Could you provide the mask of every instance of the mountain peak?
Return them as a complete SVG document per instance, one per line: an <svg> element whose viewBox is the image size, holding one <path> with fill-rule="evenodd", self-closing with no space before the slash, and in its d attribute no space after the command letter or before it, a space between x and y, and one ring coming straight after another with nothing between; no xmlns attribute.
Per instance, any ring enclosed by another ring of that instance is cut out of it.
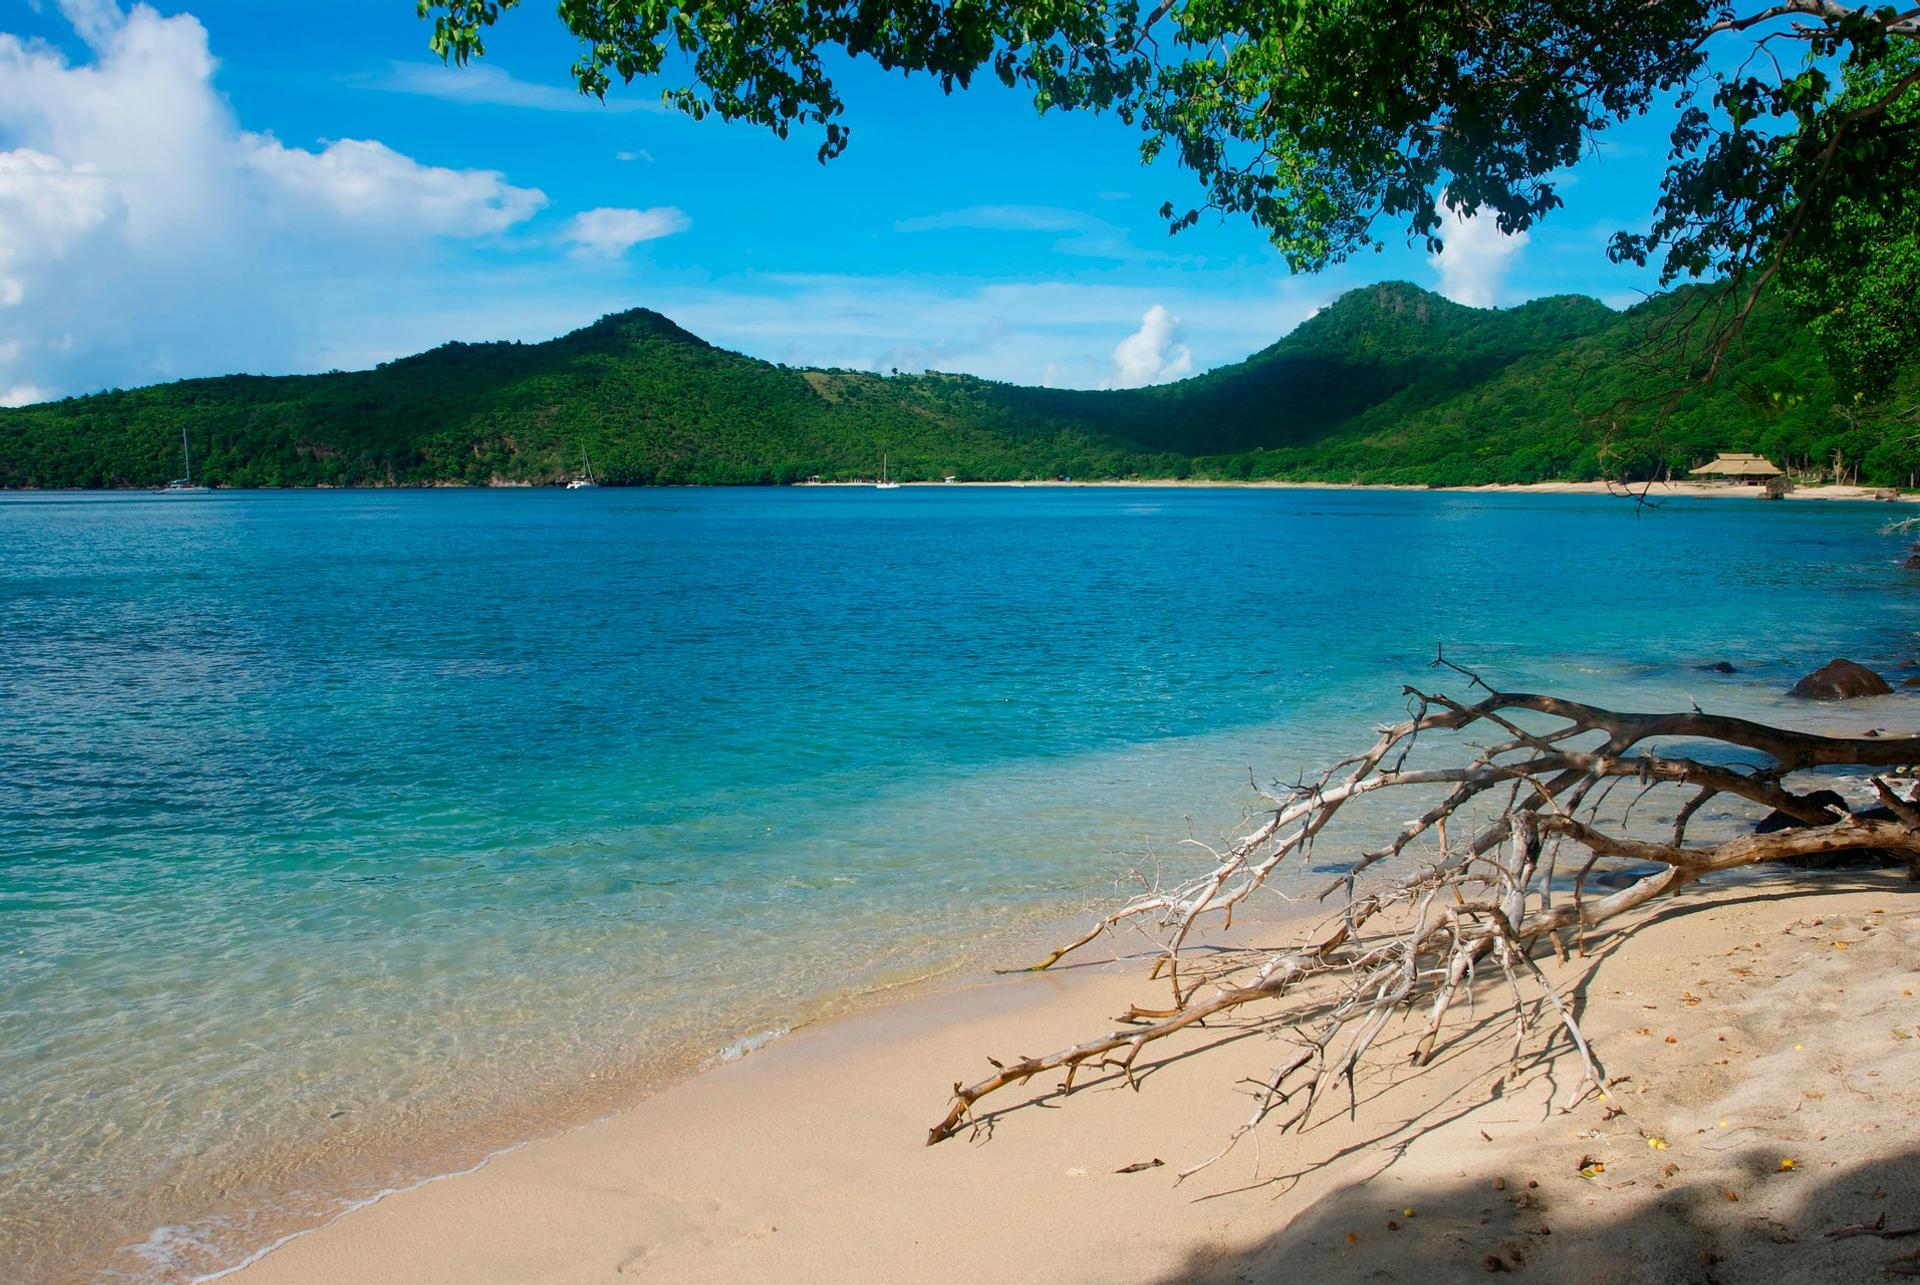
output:
<svg viewBox="0 0 1920 1285"><path fill-rule="evenodd" d="M617 348L650 341L665 341L709 348L714 346L684 328L663 314L648 308L638 307L605 315L589 325L574 331L553 342L564 344L598 346Z"/></svg>

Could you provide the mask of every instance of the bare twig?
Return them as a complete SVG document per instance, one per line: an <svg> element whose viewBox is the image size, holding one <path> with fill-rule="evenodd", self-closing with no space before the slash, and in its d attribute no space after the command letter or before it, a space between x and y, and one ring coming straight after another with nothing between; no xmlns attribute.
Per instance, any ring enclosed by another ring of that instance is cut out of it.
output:
<svg viewBox="0 0 1920 1285"><path fill-rule="evenodd" d="M1560 933L1582 944L1592 928L1718 871L1788 859L1879 849L1920 867L1920 808L1887 780L1920 759L1920 737L1834 738L1704 712L1630 714L1548 695L1498 692L1472 672L1437 654L1435 662L1488 693L1473 704L1408 686L1409 715L1364 751L1268 799L1239 838L1210 854L1207 869L1170 885L1157 880L1033 966L1044 970L1120 926L1145 931L1154 942L1152 975L1171 981L1169 1007L1131 1007L1114 1030L1043 1056L995 1064L996 1074L970 1085L955 1083L950 1109L927 1135L931 1145L965 1127L982 1097L1059 1069L1068 1093L1081 1069L1113 1071L1137 1088L1136 1066L1148 1047L1215 1017L1253 1007L1253 1022L1289 1032L1296 1050L1257 1085L1254 1110L1214 1156L1180 1172L1181 1179L1213 1163L1277 1112L1281 1129L1302 1128L1329 1091L1344 1083L1351 1111L1361 1063L1395 1018L1421 1012L1410 1055L1416 1067L1432 1060L1456 1006L1472 1002L1482 963L1502 985L1512 1035L1509 1068L1519 1068L1541 1017L1566 1038L1583 1071L1562 1109L1604 1086L1600 1062L1569 1005L1534 958L1544 948L1565 952ZM1428 801L1385 845L1363 850L1320 899L1342 894L1337 912L1302 938L1236 967L1181 968L1193 932L1210 915L1223 922L1292 858L1296 867L1348 804L1374 795ZM1865 768L1888 811L1870 816L1847 815L1787 779L1796 771ZM1688 831L1707 801L1725 796L1782 813L1790 827L1692 842ZM1674 790L1675 819L1656 836L1634 832L1634 807L1610 806L1612 784L1638 783L1637 800ZM1562 843L1585 850L1570 898L1554 898L1552 883ZM1596 897L1587 886L1594 868L1609 860L1640 868L1639 876ZM1361 873L1435 839L1411 868L1362 887ZM1472 745L1466 735L1486 729L1499 733L1492 746Z"/></svg>

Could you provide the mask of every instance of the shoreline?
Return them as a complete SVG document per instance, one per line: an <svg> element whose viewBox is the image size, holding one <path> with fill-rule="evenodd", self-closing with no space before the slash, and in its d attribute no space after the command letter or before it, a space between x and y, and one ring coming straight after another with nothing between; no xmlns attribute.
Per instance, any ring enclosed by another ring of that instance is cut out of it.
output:
<svg viewBox="0 0 1920 1285"><path fill-rule="evenodd" d="M995 974L995 966L1016 967L1085 929L1085 908L976 943L935 968L880 984L823 996L793 1023L745 1032L741 1037L643 1076L556 1087L547 1095L566 1109L518 1115L516 1128L490 1130L495 1140L477 1149L452 1150L412 1167L412 1174L373 1190L350 1195L301 1226L283 1222L231 1264L208 1271L167 1274L164 1280L233 1280L279 1252L419 1190L481 1174L503 1158L533 1147L544 1150L578 1134L606 1137L637 1113L672 1112L686 1087L741 1073L743 1068L783 1064L791 1050L829 1046L843 1055L853 1079L870 1079L865 1067L874 1046L893 1042L902 1030L935 1038L957 1024L995 1038L998 1019L1034 1008L1057 1019L1055 1045L1091 1035L1111 1013L1143 997L1139 968L1112 954L1110 940L1091 945L1084 963L1040 976ZM1244 944L1252 934L1319 915L1290 903L1264 902L1244 908L1231 935L1210 937L1209 945ZM937 1087L957 1075L975 1079L978 1058L917 1061L906 1087L921 1087L928 1102L939 1105ZM170 1234L194 1229L190 1222L181 1228L152 1227L140 1241L121 1241L93 1264L101 1268L167 1248ZM1807 704L1787 722L1838 732L1856 725L1861 711ZM388 1278L364 1267L334 1268L291 1280L325 1282L341 1271L356 1279L412 1281L431 1266L419 1264ZM982 1043L983 1052L1002 1056L1014 1051L1012 1043ZM1748 883L1744 876L1720 888L1733 895ZM1210 1105L1231 1108L1239 1101L1227 1093ZM1037 1033L1018 1052L1030 1052L1047 1037ZM475 1225L461 1236L484 1237L487 1229ZM762 1116L760 1125L772 1131L778 1120ZM1219 1136L1223 1136L1234 1121L1222 1116Z"/></svg>
<svg viewBox="0 0 1920 1285"><path fill-rule="evenodd" d="M1691 1179L1737 1192L1705 1225L1640 1229L1642 1267L1665 1261L1682 1233L1745 1253L1784 1251L1771 1239L1736 1235L1758 1216L1780 1224L1821 1261L1806 1280L1857 1262L1878 1240L1821 1242L1826 1226L1871 1220L1876 1210L1795 1212L1795 1183L1758 1174L1736 1141L1794 1157L1809 1187L1825 1172L1872 1165L1875 1150L1920 1149L1918 1041L1910 962L1920 937L1914 887L1895 874L1831 874L1715 884L1595 941L1594 958L1549 968L1558 983L1586 978L1587 1028L1617 1085L1618 1119L1592 1098L1566 1116L1548 1109L1557 1064L1534 1059L1503 1095L1487 1091L1506 1054L1506 1031L1465 1026L1428 1072L1410 1076L1386 1055L1366 1078L1358 1121L1331 1115L1300 1137L1264 1137L1177 1191L1167 1174L1213 1151L1245 1109L1233 1079L1264 1070L1273 1046L1229 1029L1189 1043L1219 1042L1210 1057L1171 1058L1154 1067L1137 1094L1102 1076L1059 1103L1046 1085L1008 1095L985 1137L922 1145L949 1081L981 1070L984 1055L1037 1051L1092 1034L1119 1005L1151 997L1137 962L1104 955L1065 970L927 988L795 1031L750 1056L697 1074L595 1122L500 1151L472 1171L426 1180L282 1241L220 1278L263 1285L316 1282L618 1279L868 1281L911 1279L1215 1280L1266 1262L1365 1277L1418 1241L1471 1280L1486 1253L1542 1259L1579 1251L1583 1208L1607 1217ZM1833 1051L1870 1041L1891 1051L1851 1093L1825 1091ZM1781 994L1817 972L1872 992L1868 1015ZM1534 1233L1543 1208L1517 1205L1490 1232L1486 1210L1510 1204L1531 1180L1557 1228L1551 1240ZM1605 1151L1607 1181L1580 1177L1572 1151ZM1382 1215L1404 1203L1419 1215L1388 1231ZM1920 1166L1908 1166L1903 1200L1920 1200ZM1535 1173L1496 1199L1495 1177ZM1879 1092L1885 1111L1862 1114L1861 1095ZM1717 1070L1742 1053L1743 1072ZM1888 1202L1890 1223L1912 1211ZM1274 925L1234 934L1251 942Z"/></svg>
<svg viewBox="0 0 1920 1285"><path fill-rule="evenodd" d="M740 1028L719 1042L673 1051L622 1073L596 1061L581 1062L536 1092L492 1105L484 1120L452 1118L412 1141L423 1151L393 1150L391 1156L413 1155L403 1172L328 1189L327 1198L303 1210L250 1204L208 1207L173 1221L102 1236L78 1259L55 1267L48 1277L30 1269L26 1278L54 1285L103 1279L209 1282L230 1279L279 1249L397 1196L485 1170L505 1155L607 1124L687 1084L755 1060L795 1039L811 1039L815 1032L893 1012L936 1011L949 1002L970 1003L982 995L1004 995L1003 985L1059 943L1080 935L1103 900L1094 898L1009 926L985 939L955 941L945 957L920 970L813 994L805 1006L773 1024ZM1240 917L1248 925L1270 925L1295 916L1284 903L1247 906ZM261 1152L260 1165L282 1172L307 1150ZM202 1240L204 1235L253 1224L260 1234L233 1243ZM352 1171L362 1179L387 1172L388 1152L370 1164L356 1159ZM237 1172L228 1180L239 1185L248 1181ZM212 1267L229 1252L239 1256Z"/></svg>
<svg viewBox="0 0 1920 1285"><path fill-rule="evenodd" d="M81 1259L56 1268L47 1285L106 1279L208 1282L229 1279L279 1249L396 1196L481 1171L521 1149L599 1127L680 1086L752 1060L793 1038L895 1008L937 1004L945 997L987 986L1085 928L1088 916L1085 905L1021 923L988 939L955 942L947 955L917 971L854 982L810 995L805 1006L772 1023L740 1027L717 1042L673 1049L622 1071L592 1060L565 1067L544 1088L493 1105L482 1121L457 1116L443 1120L414 1142L425 1147L402 1174L360 1182L386 1169L389 1153L353 1161L354 1184L330 1188L321 1204L301 1212L276 1207L260 1227L262 1235L218 1247L241 1256L215 1268L202 1267L214 1243L200 1240L205 1231L245 1225L265 1210L249 1205L210 1207L176 1221L97 1239ZM306 1146L261 1152L262 1166L281 1170L306 1153ZM183 1261L176 1252L184 1245L193 1255ZM1255 913L1253 923L1272 920Z"/></svg>
<svg viewBox="0 0 1920 1285"><path fill-rule="evenodd" d="M1681 498L1762 500L1768 497L1760 485L1682 482L1631 483L1556 481L1517 484L1497 483L1457 486L1309 481L1206 479L1055 479L1008 481L903 481L896 484L900 489L1061 488L1189 489L1420 492L1443 494L1598 495L1652 503ZM399 491L463 492L508 491L544 492L567 489L560 484L519 481L478 485L439 482L403 485L280 487L211 487L208 495L296 494L306 492L362 491L388 493ZM1837 484L1799 487L1780 497L1792 501L1920 503L1920 492L1882 487ZM707 484L639 484L603 483L598 489L618 491L669 490L778 490L877 489L874 480L723 485ZM149 486L87 489L63 488L0 488L0 495L39 496L161 496L166 493Z"/></svg>
<svg viewBox="0 0 1920 1285"><path fill-rule="evenodd" d="M898 483L903 488L938 489L981 488L1142 488L1416 492L1444 494L1593 495L1654 502L1678 498L1767 499L1765 487L1758 485L1676 482L1632 483L1557 481L1520 484L1496 483L1461 486L1432 486L1420 484L1305 482L1278 480L1142 479L1068 479L1006 482L970 481L941 482L915 481ZM1856 485L1833 485L1796 488L1781 497L1788 500L1920 503L1920 492ZM872 480L792 483L795 489L874 488Z"/></svg>
<svg viewBox="0 0 1920 1285"><path fill-rule="evenodd" d="M636 1101L642 1101L658 1093L664 1087L698 1077L711 1067L711 1063L721 1051L721 1044L733 1042L731 1034L727 1040L703 1045L677 1070L670 1074L650 1077L643 1083L636 1080L630 1081L615 1092L605 1091L605 1076L601 1081L603 1088L593 1091L595 1109L581 1114L588 1120L601 1120ZM969 979L968 974L981 971L977 966L969 968L963 966L958 976L952 974L929 981L921 977L894 993L870 990L862 987L851 992L848 1003L836 1003L828 1007L842 1011L850 1007L890 1006L896 1002L939 1004L931 993L947 991L950 982L965 984L979 979ZM392 1138L393 1145L388 1150L403 1162L405 1171L401 1181L391 1184L404 1187L418 1175L427 1175L427 1180L432 1180L443 1171L462 1167L457 1163L444 1163L452 1158L448 1149L438 1145L436 1140L430 1139L422 1146L420 1135L402 1132ZM507 1118L504 1113L485 1112L491 1119L481 1121L489 1126L486 1135L494 1148L474 1157L498 1155L503 1143L509 1149L520 1144L527 1138L551 1136L554 1129L569 1129L581 1115L572 1115L572 1119L561 1120L550 1115L527 1126L527 1118L523 1116L517 1119ZM1699 519L1699 530L1716 527L1744 531L1792 527L1797 525L1788 518L1783 527L1767 521L1767 510L1749 509L1716 514L1716 518L1732 518L1725 523L1705 518ZM1601 525L1611 526L1618 515L1608 506L1595 502L1558 504L1506 506L1506 513L1520 515L1524 520L1538 511L1582 512L1588 516L1602 519ZM235 1252L271 1241L279 1230L291 1225L290 1220L280 1220L276 1226L269 1220L262 1220L261 1230L269 1233L258 1238L221 1236L222 1248L232 1248ZM748 1036L750 1042L766 1031L785 1030L788 1022L795 1026L805 1027L809 1024L806 1018L791 1020L799 1014L783 1011L778 1022L759 1023L739 1028L738 1034ZM553 1082L548 1083L554 1097L564 1097L573 1102L583 1101L581 1090L589 1087L580 1083L577 1077L570 1077L563 1066ZM1837 510L1824 516L1837 520L1841 526L1864 529L1870 521L1878 526L1886 517L1855 509L1844 514ZM1843 707L1805 706L1808 717L1817 713L1823 717L1830 713L1841 718L1865 716L1862 706ZM603 511L618 514L621 510L634 511L636 505L642 509L659 505L676 510L680 507L669 503L669 497L661 496L653 500L639 495L630 504ZM1223 496L1202 505L1203 509L1219 510L1223 507L1262 514L1270 510L1272 506L1256 504L1249 509L1245 504L1229 504ZM1709 690L1718 692L1721 680L1716 678L1686 678L1694 666L1675 660L1670 667L1680 674L1683 682L1715 684ZM1750 676L1736 680L1733 686L1743 694L1762 688L1777 693L1777 687L1769 679L1763 683ZM945 1067L934 1068L929 1065L918 1068L915 1075L937 1086L945 1082L942 1077L951 1074ZM1641 669L1629 666L1619 671L1607 670L1605 681L1642 681ZM1440 508L1451 508L1466 513L1497 511L1503 507L1492 503L1482 504L1468 503L1463 505L1442 502ZM135 1226L135 1234L129 1240L145 1236L154 1225L175 1221L165 1218L144 1220ZM262 1170L251 1171L235 1166L228 1171L260 1177L263 1186L275 1180L273 1174ZM1307 513L1319 513L1328 507L1314 502L1299 506L1288 504L1281 505L1282 511L1298 508ZM1157 503L1145 506L1150 509L1172 506L1181 496L1169 492L1160 495L1165 505ZM1685 660L1704 660L1722 654L1717 650L1686 654ZM1904 715L1906 706L1885 705L1886 714L1875 714L1882 718ZM1382 504L1362 502L1356 505L1334 506L1340 508L1357 508L1362 511L1376 511L1382 508ZM1070 505L1066 508L1090 512L1102 512L1112 506L1094 505L1090 510L1084 505ZM537 1067L544 1060L536 1049L532 1057L519 1065ZM791 510L810 510L817 507L804 504L783 505L776 500L774 505ZM1682 513L1703 514L1708 510L1700 505L1683 506ZM1730 652L1731 656L1746 667L1752 658L1741 652ZM1777 669L1779 658L1752 660L1753 666L1764 667L1771 662ZM210 1270L214 1263L232 1261L224 1257L216 1259L210 1257L201 1261L207 1264L201 1270ZM885 497L875 497L874 501L861 501L863 509L876 504L884 508ZM466 505L466 511L477 512L493 507L479 501L478 510ZM544 505L540 508L559 514L564 506ZM992 927L999 933L1007 932L1003 918ZM150 505L135 505L135 511L154 512ZM314 1209L315 1220L327 1215L327 1210ZM194 1225L190 1219L182 1219L185 1229L191 1231ZM973 507L957 501L955 512ZM1384 507L1391 509L1407 509L1405 504L1391 504ZM1411 506L1416 511L1427 512L1424 503ZM386 507L383 501L367 500L377 508ZM690 501L703 498L711 500L725 497L688 497ZM319 1194L316 1187L307 1187L307 1194ZM996 1046L992 1051L1003 1054L1009 1050ZM809 1007L807 1017L819 1022ZM1059 509L1059 505L1049 503L1049 510ZM785 1039L775 1039L775 1046L785 1043ZM472 1142L472 1135L467 1135L461 1141ZM81 518L86 516L84 509L77 509ZM1876 703L1870 707L1878 711L1881 707ZM242 508L253 507L242 501ZM483 1028L479 1033L484 1037L487 1033ZM810 1038L803 1029L802 1038ZM827 1021L838 1020L828 1015ZM668 1012L672 1010L664 1008L657 1011ZM177 1275L170 1275L168 1279L177 1279ZM1907 697L1896 697L1890 699L1901 700ZM996 501L994 506L1005 507ZM844 990L838 994L850 995ZM295 504L290 507L307 507ZM1886 665L1876 666L1885 670ZM936 509L947 507L935 505Z"/></svg>

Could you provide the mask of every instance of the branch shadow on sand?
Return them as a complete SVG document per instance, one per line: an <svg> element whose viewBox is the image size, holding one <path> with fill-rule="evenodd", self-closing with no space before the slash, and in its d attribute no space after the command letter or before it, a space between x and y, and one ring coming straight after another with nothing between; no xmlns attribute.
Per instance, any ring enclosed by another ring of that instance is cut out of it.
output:
<svg viewBox="0 0 1920 1285"><path fill-rule="evenodd" d="M1338 1187L1268 1238L1232 1252L1197 1251L1160 1285L1259 1285L1266 1282L1336 1281L1453 1282L1505 1277L1599 1285L1731 1285L1736 1282L1854 1282L1920 1276L1920 1234L1886 1239L1880 1233L1920 1228L1920 1149L1824 1173L1780 1173L1774 1151L1755 1144L1723 1158L1713 1177L1688 1181L1683 1173L1663 1190L1642 1194L1545 1171L1547 1162L1510 1161L1503 1173L1470 1175L1413 1193L1364 1180Z"/></svg>
<svg viewBox="0 0 1920 1285"><path fill-rule="evenodd" d="M1282 1174L1268 1174L1283 1227L1253 1244L1225 1238L1192 1254L1161 1285L1248 1285L1271 1281L1466 1281L1506 1275L1555 1282L1637 1283L1832 1282L1920 1278L1920 1148L1913 1145L1910 1118L1920 1105L1911 1074L1911 1028L1880 1029L1908 1018L1907 1000L1883 1002L1865 1027L1845 1024L1846 1010L1866 1002L1863 987L1894 995L1911 977L1911 936L1882 931L1867 943L1857 923L1831 918L1804 945L1769 948L1776 974L1818 990L1840 1016L1761 979L1753 993L1691 1038L1723 1029L1732 1043L1751 1043L1742 1014L1789 1024L1811 1052L1799 1067L1769 1057L1687 1107L1674 1094L1712 1084L1711 1067L1673 1064L1658 1073L1665 1085L1644 1122L1611 1110L1578 1112L1553 1127L1527 1113L1479 1128L1461 1127L1428 1138L1488 1102L1485 1083L1440 1085L1421 1111L1396 1111L1369 1124L1363 1096L1360 1133L1333 1150L1307 1145ZM1809 893L1907 890L1883 879L1839 872L1726 888L1709 906L1685 900L1591 938L1577 980L1563 975L1581 1004L1622 945L1649 929L1707 911L1762 908ZM1316 1198L1288 1208L1287 1197L1317 1170L1326 1174ZM1471 1023L1455 1036L1455 1049L1485 1041L1491 1032ZM1846 977L1810 966L1844 959L1863 966ZM1526 1074L1552 1074L1551 1056L1534 1059ZM1826 936L1855 938L1847 955L1836 954ZM1408 1163L1410 1145L1428 1141L1417 1163ZM1325 1172L1341 1159L1365 1168ZM1381 1092L1376 1110L1395 1100Z"/></svg>

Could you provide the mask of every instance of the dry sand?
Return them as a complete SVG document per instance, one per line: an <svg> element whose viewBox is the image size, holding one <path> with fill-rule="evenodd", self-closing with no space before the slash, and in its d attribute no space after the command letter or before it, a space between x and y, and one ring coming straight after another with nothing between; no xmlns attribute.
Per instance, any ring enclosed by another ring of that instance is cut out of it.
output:
<svg viewBox="0 0 1920 1285"><path fill-rule="evenodd" d="M1560 985L1577 988L1615 1098L1559 1113L1550 1100L1577 1076L1569 1058L1532 1060L1502 1089L1507 1030L1463 1021L1445 1055L1423 1074L1409 1074L1391 1048L1359 1086L1359 1118L1331 1117L1298 1137L1263 1136L1178 1188L1172 1170L1211 1153L1247 1108L1233 1080L1265 1071L1278 1046L1237 1026L1203 1031L1154 1065L1137 1093L1108 1080L1085 1083L1063 1102L1045 1086L1009 1096L982 1136L922 1146L952 1080L982 1074L986 1056L1039 1052L1096 1032L1129 1000L1154 997L1135 964L1117 961L948 989L803 1031L744 1060L677 1085L612 1118L502 1154L484 1169L403 1192L289 1242L236 1277L246 1285L321 1282L833 1281L838 1282L1477 1280L1508 1271L1544 1281L1849 1281L1883 1279L1889 1263L1920 1251L1920 1238L1826 1237L1845 1225L1920 1226L1920 886L1891 875L1841 874L1717 887L1595 940L1590 958L1545 966ZM1157 1158L1165 1167L1115 1172Z"/></svg>
<svg viewBox="0 0 1920 1285"><path fill-rule="evenodd" d="M1646 498L1653 501L1675 497L1760 499L1765 497L1765 487L1760 485L1688 482L1684 481L1622 485L1602 482L1551 482L1523 485L1492 485L1452 489L1478 493L1611 494ZM1786 500L1920 502L1920 494L1906 493L1891 489L1850 485L1821 485L1795 488L1784 495Z"/></svg>
<svg viewBox="0 0 1920 1285"><path fill-rule="evenodd" d="M1688 482L1636 483L1629 485L1605 482L1552 482L1431 488L1411 485L1279 481L1275 480L1139 479L1060 480L1048 479L1016 482L903 482L902 487L1056 487L1231 488L1320 490L1432 490L1461 493L1548 494L1605 494L1656 501L1672 498L1762 499L1766 495L1763 485ZM1920 493L1851 485L1803 486L1787 493L1785 499L1804 501L1889 501L1920 504ZM871 481L797 483L799 487L857 488L874 486Z"/></svg>

